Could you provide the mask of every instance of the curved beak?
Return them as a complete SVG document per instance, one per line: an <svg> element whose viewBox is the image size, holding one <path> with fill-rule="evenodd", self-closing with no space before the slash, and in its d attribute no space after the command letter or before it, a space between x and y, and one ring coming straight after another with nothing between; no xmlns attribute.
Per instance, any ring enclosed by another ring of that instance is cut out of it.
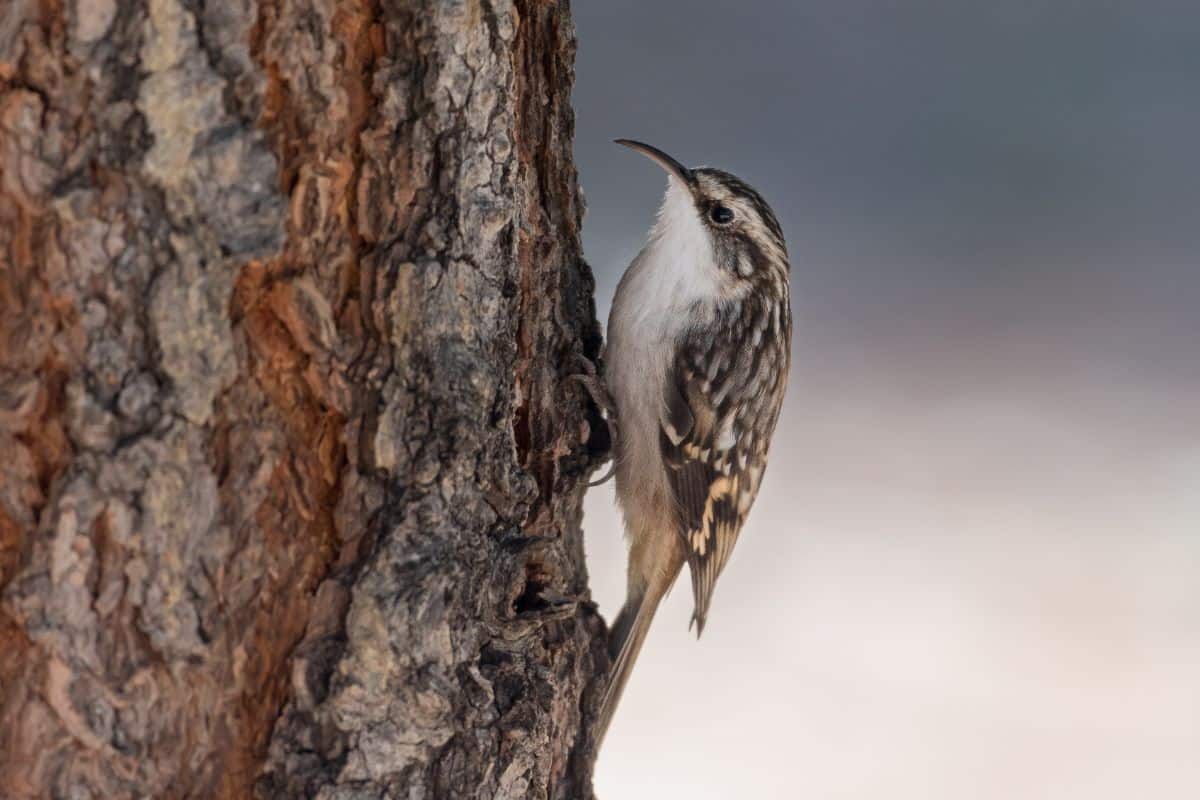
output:
<svg viewBox="0 0 1200 800"><path fill-rule="evenodd" d="M656 163L670 174L676 176L690 189L695 187L696 180L692 171L664 152L650 145L636 141L622 138L613 141L618 144L628 147L644 155Z"/></svg>

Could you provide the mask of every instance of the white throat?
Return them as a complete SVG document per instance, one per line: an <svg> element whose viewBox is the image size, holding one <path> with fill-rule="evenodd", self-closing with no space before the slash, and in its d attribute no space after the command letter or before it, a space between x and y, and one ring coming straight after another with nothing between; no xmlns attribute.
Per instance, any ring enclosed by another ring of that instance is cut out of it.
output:
<svg viewBox="0 0 1200 800"><path fill-rule="evenodd" d="M620 310L614 302L614 311L627 318L622 321L648 339L668 338L678 331L670 329L681 326L696 315L706 316L727 289L731 276L722 274L716 263L709 231L700 219L690 191L680 179L670 176L666 193L647 242L622 279Z"/></svg>

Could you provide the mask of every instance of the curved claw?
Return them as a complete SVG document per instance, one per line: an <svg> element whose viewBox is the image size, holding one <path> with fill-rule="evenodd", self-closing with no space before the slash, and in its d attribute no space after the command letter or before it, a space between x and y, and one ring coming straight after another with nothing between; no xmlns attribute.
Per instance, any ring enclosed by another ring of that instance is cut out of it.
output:
<svg viewBox="0 0 1200 800"><path fill-rule="evenodd" d="M587 376L598 376L598 371L594 361L581 352L574 352L575 360L579 366Z"/></svg>
<svg viewBox="0 0 1200 800"><path fill-rule="evenodd" d="M615 475L615 460L610 462L609 468L603 477L595 481L588 482L588 487L594 487L602 485L612 479Z"/></svg>

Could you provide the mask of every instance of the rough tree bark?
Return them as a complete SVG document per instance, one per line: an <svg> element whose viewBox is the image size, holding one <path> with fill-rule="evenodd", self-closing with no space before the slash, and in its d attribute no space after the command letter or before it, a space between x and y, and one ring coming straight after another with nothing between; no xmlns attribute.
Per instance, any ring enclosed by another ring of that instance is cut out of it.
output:
<svg viewBox="0 0 1200 800"><path fill-rule="evenodd" d="M573 36L566 0L3 0L0 24L0 797L590 798L589 718L606 661L603 623L589 603L580 530L583 485L607 444L597 412L567 375L600 349L590 274L579 249L580 201L571 159Z"/></svg>

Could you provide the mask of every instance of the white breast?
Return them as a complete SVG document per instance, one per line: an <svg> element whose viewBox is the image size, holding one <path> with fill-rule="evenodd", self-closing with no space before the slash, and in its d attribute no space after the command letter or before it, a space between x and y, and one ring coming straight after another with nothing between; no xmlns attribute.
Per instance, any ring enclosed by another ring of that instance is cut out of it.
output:
<svg viewBox="0 0 1200 800"><path fill-rule="evenodd" d="M644 248L629 266L619 284L609 317L606 365L609 388L618 409L621 438L617 471L618 485L638 486L650 493L666 487L659 450L659 423L663 401L663 384L677 338L690 327L710 320L717 299L727 291L732 278L716 266L708 231L699 218L689 190L679 179L671 177L657 221Z"/></svg>

